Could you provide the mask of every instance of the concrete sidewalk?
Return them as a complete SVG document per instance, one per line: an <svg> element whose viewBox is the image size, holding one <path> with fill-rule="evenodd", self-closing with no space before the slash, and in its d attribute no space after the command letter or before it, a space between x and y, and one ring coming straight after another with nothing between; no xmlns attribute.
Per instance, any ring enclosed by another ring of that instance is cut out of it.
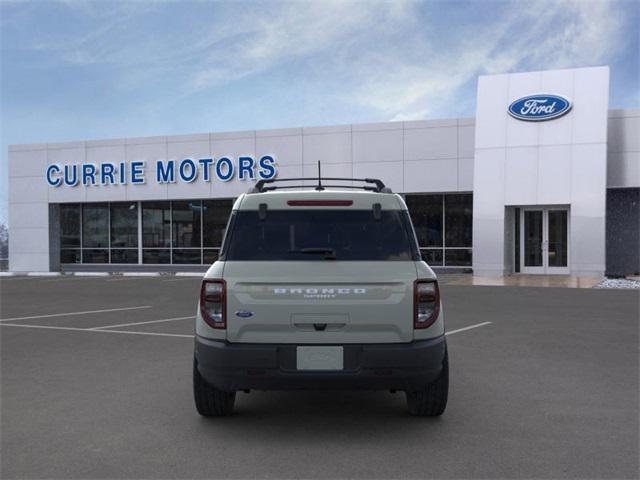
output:
<svg viewBox="0 0 640 480"><path fill-rule="evenodd" d="M500 277L487 277L475 276L468 274L439 274L438 277L445 285L468 286L507 286L530 287L578 288L592 288L604 279L600 277L579 277L567 275L533 275L517 274Z"/></svg>

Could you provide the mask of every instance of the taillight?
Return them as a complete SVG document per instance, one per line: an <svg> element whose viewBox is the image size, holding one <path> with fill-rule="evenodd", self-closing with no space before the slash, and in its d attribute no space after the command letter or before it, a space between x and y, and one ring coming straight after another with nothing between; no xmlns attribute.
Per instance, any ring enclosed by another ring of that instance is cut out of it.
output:
<svg viewBox="0 0 640 480"><path fill-rule="evenodd" d="M209 280L205 279L202 283L200 297L200 310L203 320L211 327L217 329L226 329L226 284L224 280Z"/></svg>
<svg viewBox="0 0 640 480"><path fill-rule="evenodd" d="M414 284L414 328L419 329L429 328L438 318L440 306L440 298L438 284L436 280L417 280Z"/></svg>

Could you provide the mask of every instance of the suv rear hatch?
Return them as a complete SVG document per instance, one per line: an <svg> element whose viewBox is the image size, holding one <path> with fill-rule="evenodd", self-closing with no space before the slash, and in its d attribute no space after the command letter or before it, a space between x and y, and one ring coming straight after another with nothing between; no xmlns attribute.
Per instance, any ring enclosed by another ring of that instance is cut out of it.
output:
<svg viewBox="0 0 640 480"><path fill-rule="evenodd" d="M407 211L401 210L382 210L379 203L367 209L352 209L345 205L328 207L317 204L310 208L304 205L295 208L242 210L233 213L221 260L225 261L223 276L227 287L227 341L242 343L391 343L408 342L413 339L413 288L417 275L414 262L419 255Z"/></svg>
<svg viewBox="0 0 640 480"><path fill-rule="evenodd" d="M228 262L224 273L227 286L227 339L231 342L256 343L385 343L408 342L413 339L413 284L416 277L415 267L409 262L375 262L364 264L360 262L263 262L259 264L243 262Z"/></svg>

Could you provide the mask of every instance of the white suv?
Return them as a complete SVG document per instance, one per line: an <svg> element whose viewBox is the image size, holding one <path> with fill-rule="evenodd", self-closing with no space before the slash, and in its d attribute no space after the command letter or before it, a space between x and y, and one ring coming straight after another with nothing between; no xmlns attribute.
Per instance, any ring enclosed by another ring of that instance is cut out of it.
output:
<svg viewBox="0 0 640 480"><path fill-rule="evenodd" d="M197 312L193 380L196 409L203 416L220 416L232 413L236 391L300 389L364 389L405 391L410 414L436 417L445 411L448 393L448 360L442 307L436 275L421 258L410 216L402 197L389 191L379 179L326 179L349 183L341 185L294 186L276 187L273 183L308 179L260 180L249 194L241 195L234 204L218 260L208 269L202 284Z"/></svg>

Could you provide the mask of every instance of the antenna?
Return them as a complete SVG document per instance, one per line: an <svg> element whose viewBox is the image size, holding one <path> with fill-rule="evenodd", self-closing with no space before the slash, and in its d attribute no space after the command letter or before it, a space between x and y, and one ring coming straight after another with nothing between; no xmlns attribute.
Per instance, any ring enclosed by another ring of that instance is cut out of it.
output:
<svg viewBox="0 0 640 480"><path fill-rule="evenodd" d="M318 185L316 188L317 191L321 191L325 189L324 188L322 185L321 180L321 165L319 159L318 162Z"/></svg>

